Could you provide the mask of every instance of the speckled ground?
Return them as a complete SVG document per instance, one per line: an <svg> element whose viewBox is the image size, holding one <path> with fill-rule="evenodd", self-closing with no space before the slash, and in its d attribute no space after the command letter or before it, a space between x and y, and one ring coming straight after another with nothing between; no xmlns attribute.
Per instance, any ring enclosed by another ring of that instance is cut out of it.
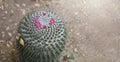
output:
<svg viewBox="0 0 120 62"><path fill-rule="evenodd" d="M66 47L61 56L61 62L120 62L120 19L120 0L39 0L0 0L0 62L16 62L17 58L16 57L16 53L15 46L14 46L16 38L18 38L17 33L18 24L23 16L27 13L37 8L39 9L43 7L48 7L55 12L62 18L65 23L67 30L68 37Z"/></svg>

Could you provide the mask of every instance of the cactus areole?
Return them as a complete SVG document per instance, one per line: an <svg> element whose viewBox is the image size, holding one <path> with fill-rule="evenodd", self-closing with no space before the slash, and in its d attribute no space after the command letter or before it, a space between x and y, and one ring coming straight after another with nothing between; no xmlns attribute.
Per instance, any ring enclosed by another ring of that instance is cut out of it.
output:
<svg viewBox="0 0 120 62"><path fill-rule="evenodd" d="M19 61L17 62L59 62L58 59L60 55L60 54L63 50L65 45L66 36L66 32L64 26L64 25L60 18L55 15L55 13L49 10L45 9L40 9L42 10L36 10L32 12L27 14L21 21L19 25L18 31L20 34L20 36L17 42L17 46L18 54Z"/></svg>

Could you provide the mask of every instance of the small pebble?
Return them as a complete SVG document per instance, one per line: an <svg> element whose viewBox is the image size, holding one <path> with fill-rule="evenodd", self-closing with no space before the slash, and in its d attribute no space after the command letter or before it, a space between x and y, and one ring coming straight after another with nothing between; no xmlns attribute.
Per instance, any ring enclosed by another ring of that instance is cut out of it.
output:
<svg viewBox="0 0 120 62"><path fill-rule="evenodd" d="M10 12L10 15L13 15L14 11L12 9Z"/></svg>
<svg viewBox="0 0 120 62"><path fill-rule="evenodd" d="M81 35L79 34L81 33L76 33L77 36Z"/></svg>
<svg viewBox="0 0 120 62"><path fill-rule="evenodd" d="M20 33L16 34L19 36L20 36Z"/></svg>
<svg viewBox="0 0 120 62"><path fill-rule="evenodd" d="M78 12L73 13L76 15L78 15Z"/></svg>
<svg viewBox="0 0 120 62"><path fill-rule="evenodd" d="M35 3L34 6L36 7L40 7L40 4L39 3Z"/></svg>
<svg viewBox="0 0 120 62"><path fill-rule="evenodd" d="M70 29L71 32L73 32L73 29Z"/></svg>
<svg viewBox="0 0 120 62"><path fill-rule="evenodd" d="M7 10L3 13L7 14L8 13Z"/></svg>
<svg viewBox="0 0 120 62"><path fill-rule="evenodd" d="M16 26L17 26L17 23L13 24Z"/></svg>
<svg viewBox="0 0 120 62"><path fill-rule="evenodd" d="M27 5L25 3L21 3L23 4L21 5L25 7Z"/></svg>
<svg viewBox="0 0 120 62"><path fill-rule="evenodd" d="M5 20L7 18L4 16L1 18Z"/></svg>
<svg viewBox="0 0 120 62"><path fill-rule="evenodd" d="M7 42L6 46L9 48L10 46Z"/></svg>
<svg viewBox="0 0 120 62"><path fill-rule="evenodd" d="M12 11L11 9L11 13L14 13L13 9Z"/></svg>
<svg viewBox="0 0 120 62"><path fill-rule="evenodd" d="M5 32L2 32L2 37L5 37Z"/></svg>
<svg viewBox="0 0 120 62"><path fill-rule="evenodd" d="M14 52L15 52L15 49L10 50Z"/></svg>
<svg viewBox="0 0 120 62"><path fill-rule="evenodd" d="M78 49L76 48L74 48L74 52L78 52Z"/></svg>
<svg viewBox="0 0 120 62"><path fill-rule="evenodd" d="M11 45L13 45L13 43L11 41L7 42Z"/></svg>
<svg viewBox="0 0 120 62"><path fill-rule="evenodd" d="M19 8L20 6L17 2L15 5Z"/></svg>
<svg viewBox="0 0 120 62"><path fill-rule="evenodd" d="M16 34L16 38L18 41L19 38Z"/></svg>
<svg viewBox="0 0 120 62"><path fill-rule="evenodd" d="M9 28L9 27L7 27L6 29L8 32Z"/></svg>
<svg viewBox="0 0 120 62"><path fill-rule="evenodd" d="M86 4L86 2L87 1L83 0L83 3Z"/></svg>
<svg viewBox="0 0 120 62"><path fill-rule="evenodd" d="M11 38L12 34L12 33L8 32L8 34Z"/></svg>

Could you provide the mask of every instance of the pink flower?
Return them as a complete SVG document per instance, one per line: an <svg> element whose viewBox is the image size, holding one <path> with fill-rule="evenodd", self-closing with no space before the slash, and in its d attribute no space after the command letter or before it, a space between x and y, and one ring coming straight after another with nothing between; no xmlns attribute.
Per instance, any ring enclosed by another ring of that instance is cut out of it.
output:
<svg viewBox="0 0 120 62"><path fill-rule="evenodd" d="M46 29L46 26L44 24L43 29Z"/></svg>
<svg viewBox="0 0 120 62"><path fill-rule="evenodd" d="M51 25L55 23L55 21L52 17L50 20L50 23Z"/></svg>
<svg viewBox="0 0 120 62"><path fill-rule="evenodd" d="M38 17L36 17L38 16L34 17L31 19L35 22L38 22Z"/></svg>
<svg viewBox="0 0 120 62"><path fill-rule="evenodd" d="M38 21L36 24L35 22L36 28L42 27L41 26L41 25Z"/></svg>
<svg viewBox="0 0 120 62"><path fill-rule="evenodd" d="M45 16L47 14L43 12L43 16Z"/></svg>
<svg viewBox="0 0 120 62"><path fill-rule="evenodd" d="M38 20L38 16L34 17L31 19L34 21L36 28L42 27L41 26L41 25L39 21Z"/></svg>

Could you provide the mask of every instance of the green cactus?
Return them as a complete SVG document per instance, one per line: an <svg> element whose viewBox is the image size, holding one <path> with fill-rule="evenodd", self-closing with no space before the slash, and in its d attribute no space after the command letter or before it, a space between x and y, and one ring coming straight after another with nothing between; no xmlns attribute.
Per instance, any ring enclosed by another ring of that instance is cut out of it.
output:
<svg viewBox="0 0 120 62"><path fill-rule="evenodd" d="M18 31L20 34L19 40L17 42L17 48L18 52L19 62L58 62L58 57L59 59L60 54L63 50L66 42L65 43L66 37L66 33L63 22L62 22L60 18L55 15L54 12L51 11L46 9L40 9L42 10L38 10L31 12L33 13L28 13L22 20L19 25Z"/></svg>

